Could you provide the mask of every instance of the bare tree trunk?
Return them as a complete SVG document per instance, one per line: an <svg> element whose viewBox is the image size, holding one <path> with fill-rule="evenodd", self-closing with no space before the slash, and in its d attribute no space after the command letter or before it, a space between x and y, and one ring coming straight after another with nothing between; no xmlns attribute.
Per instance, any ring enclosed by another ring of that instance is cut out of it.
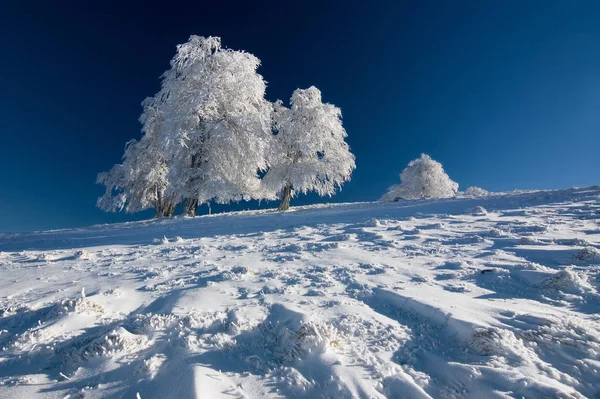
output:
<svg viewBox="0 0 600 399"><path fill-rule="evenodd" d="M166 207L164 217L172 217L175 210L177 206L178 205L171 202L170 201Z"/></svg>
<svg viewBox="0 0 600 399"><path fill-rule="evenodd" d="M159 218L169 217L169 207L168 203L161 201L157 201L156 204L156 217Z"/></svg>
<svg viewBox="0 0 600 399"><path fill-rule="evenodd" d="M156 213L155 218L159 218L163 217L163 204L161 192L156 188L155 189L155 190L157 198L155 202L155 207Z"/></svg>
<svg viewBox="0 0 600 399"><path fill-rule="evenodd" d="M284 211L289 209L291 197L291 190L292 188L290 183L286 183L286 184L281 194L281 200L279 208L278 207L279 211Z"/></svg>
<svg viewBox="0 0 600 399"><path fill-rule="evenodd" d="M174 203L173 199L175 198L175 194L172 195L164 199L159 193L155 202L156 216L157 218L172 217L175 210L177 206L177 203Z"/></svg>
<svg viewBox="0 0 600 399"><path fill-rule="evenodd" d="M190 217L195 217L197 208L198 206L198 199L189 199L189 198L185 200L184 205L184 212L186 212L186 215Z"/></svg>
<svg viewBox="0 0 600 399"><path fill-rule="evenodd" d="M174 203L175 194L171 194L171 195L167 197L163 197L162 192L158 189L156 189L156 194L155 207L156 213L155 217L158 218L171 217L178 204Z"/></svg>

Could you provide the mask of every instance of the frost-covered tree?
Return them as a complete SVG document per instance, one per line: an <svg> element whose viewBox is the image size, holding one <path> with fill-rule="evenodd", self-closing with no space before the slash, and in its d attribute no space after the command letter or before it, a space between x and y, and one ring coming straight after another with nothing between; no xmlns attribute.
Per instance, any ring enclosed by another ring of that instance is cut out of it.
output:
<svg viewBox="0 0 600 399"><path fill-rule="evenodd" d="M172 215L177 204L173 194L167 195L166 190L168 184L166 177L169 167L169 161L165 155L160 140L160 130L164 121L164 103L160 97L147 99L143 103L144 111L140 119L143 135L140 141L132 140L127 143L122 163L115 165L109 172L99 173L97 183L105 185L106 189L105 194L97 200L97 206L106 211L117 211L136 212L152 208L156 210L157 217L166 217Z"/></svg>
<svg viewBox="0 0 600 399"><path fill-rule="evenodd" d="M110 171L99 175L98 182L107 185L106 194L98 200L98 206L106 210L124 210L131 212L155 207L159 216L170 216L178 203L184 202L184 208L189 215L194 215L198 204L212 200L223 203L234 200L249 199L257 195L260 184L258 172L267 168L265 154L272 136L271 124L272 104L265 100L265 80L256 72L260 62L253 54L222 48L220 38L191 36L188 42L178 46L169 70L163 74L161 88L156 95L143 101L144 111L141 117L143 135L139 142L133 142L127 147L122 164L116 166Z"/></svg>
<svg viewBox="0 0 600 399"><path fill-rule="evenodd" d="M266 84L262 76L256 72L261 61L250 53L222 48L220 38L192 36L188 42L178 46L177 53L171 62L171 69L163 75L162 94L168 98L168 117L165 124L164 145L174 164L169 168L167 193L179 201L184 200L188 215L194 216L197 205L212 200L221 203L253 198L259 187L258 171L266 169L265 151L271 138L271 119L272 105L264 99Z"/></svg>
<svg viewBox="0 0 600 399"><path fill-rule="evenodd" d="M295 194L313 191L322 196L331 196L345 182L349 180L352 172L355 168L355 158L345 140L347 134L342 125L340 109L331 104L322 103L321 93L315 86L304 90L298 89L293 93L290 102L291 107L287 108L279 100L274 107L273 118L276 134L273 139L269 160L270 167L263 179L264 197L273 198L278 195L281 200L279 210L287 210L291 199Z"/></svg>
<svg viewBox="0 0 600 399"><path fill-rule="evenodd" d="M167 165L160 158L149 156L146 139L141 141L132 140L127 144L122 163L115 165L109 172L99 173L97 182L106 186L105 194L97 200L98 207L106 211L119 211L123 209L127 212L136 212L152 208L156 209L156 215L160 217L171 216L177 204L164 195L166 184L164 177L166 173Z"/></svg>
<svg viewBox="0 0 600 399"><path fill-rule="evenodd" d="M458 188L458 184L450 179L444 170L441 164L424 153L421 157L411 161L405 169L400 173L401 184L391 186L381 199L383 201L396 201L400 199L445 198L456 196Z"/></svg>

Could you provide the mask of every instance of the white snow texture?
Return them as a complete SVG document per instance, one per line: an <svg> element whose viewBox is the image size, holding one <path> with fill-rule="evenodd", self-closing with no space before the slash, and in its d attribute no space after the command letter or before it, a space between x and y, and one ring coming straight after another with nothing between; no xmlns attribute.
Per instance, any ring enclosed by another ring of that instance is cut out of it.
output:
<svg viewBox="0 0 600 399"><path fill-rule="evenodd" d="M307 398L600 398L600 186L582 189L496 194L478 197L387 203L380 202L299 207L290 212L258 211L96 226L83 229L0 235L0 398Z"/></svg>

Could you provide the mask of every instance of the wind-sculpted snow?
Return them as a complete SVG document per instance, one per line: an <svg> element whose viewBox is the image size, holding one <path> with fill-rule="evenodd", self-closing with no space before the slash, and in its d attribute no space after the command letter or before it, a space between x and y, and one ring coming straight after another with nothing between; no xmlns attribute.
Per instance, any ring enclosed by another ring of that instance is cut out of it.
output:
<svg viewBox="0 0 600 399"><path fill-rule="evenodd" d="M288 213L263 211L97 226L86 229L0 235L0 398L192 398L244 397L255 398L479 398L483 397L588 398L600 397L600 187L582 189L514 193L446 200L326 205L297 208Z"/></svg>

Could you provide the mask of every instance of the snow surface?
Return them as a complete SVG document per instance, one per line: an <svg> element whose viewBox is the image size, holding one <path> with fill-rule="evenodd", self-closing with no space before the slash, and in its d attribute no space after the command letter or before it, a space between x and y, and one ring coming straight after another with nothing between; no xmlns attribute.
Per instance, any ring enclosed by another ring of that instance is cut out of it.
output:
<svg viewBox="0 0 600 399"><path fill-rule="evenodd" d="M575 398L600 397L600 186L582 189L519 193L457 199L328 205L296 208L289 212L262 211L96 226L84 229L0 235L0 398L207 398L230 397L263 398L286 397L313 398L503 398Z"/></svg>

